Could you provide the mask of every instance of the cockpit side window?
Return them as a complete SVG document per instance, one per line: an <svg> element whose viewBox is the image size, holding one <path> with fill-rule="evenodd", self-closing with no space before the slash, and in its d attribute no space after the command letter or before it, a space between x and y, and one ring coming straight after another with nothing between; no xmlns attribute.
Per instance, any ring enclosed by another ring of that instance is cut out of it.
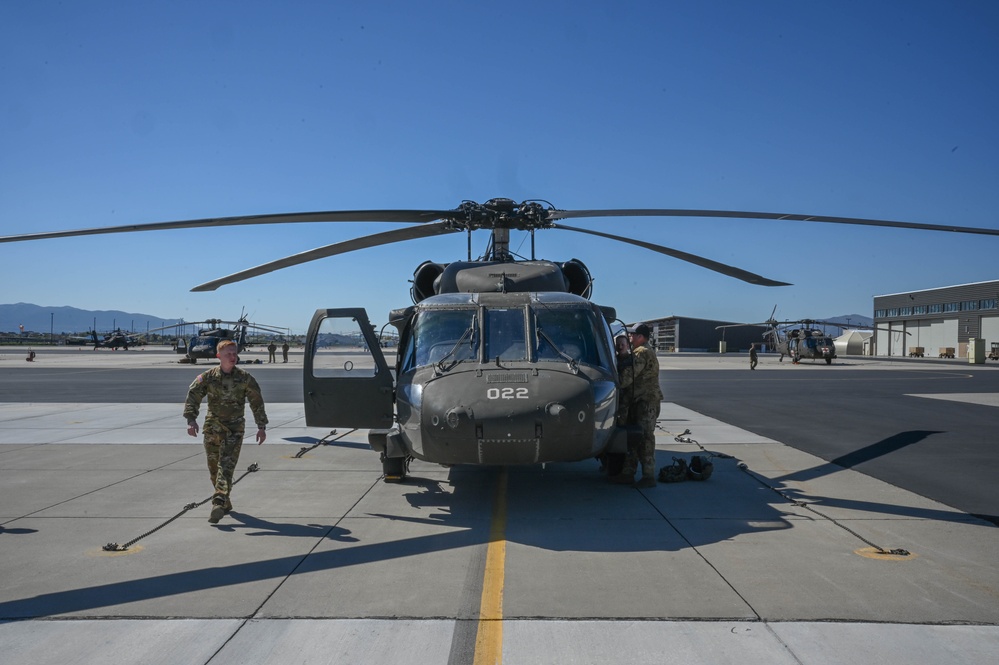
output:
<svg viewBox="0 0 999 665"><path fill-rule="evenodd" d="M525 326L525 308L517 308L492 308L485 310L485 356L489 361L498 358L502 361L515 361L528 359Z"/></svg>
<svg viewBox="0 0 999 665"><path fill-rule="evenodd" d="M425 310L418 313L413 324L411 336L404 351L401 371L435 363L446 357L453 361L476 359L478 355L479 337L476 327L476 308L464 309L437 309Z"/></svg>

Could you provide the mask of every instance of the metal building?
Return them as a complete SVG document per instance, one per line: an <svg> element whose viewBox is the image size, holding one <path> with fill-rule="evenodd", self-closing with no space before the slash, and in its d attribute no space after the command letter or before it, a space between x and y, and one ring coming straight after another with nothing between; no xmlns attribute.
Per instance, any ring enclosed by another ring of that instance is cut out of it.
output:
<svg viewBox="0 0 999 665"><path fill-rule="evenodd" d="M999 344L999 280L878 296L874 296L874 320L876 328L874 355L883 356L968 357L969 339L984 340L985 349L991 349L992 343Z"/></svg>
<svg viewBox="0 0 999 665"><path fill-rule="evenodd" d="M768 329L764 326L743 326L718 330L718 326L731 325L735 322L708 320L687 317L672 316L645 321L652 329L651 343L660 352L719 352L719 342L724 341L728 352L748 351L750 344L754 342L758 344L763 343L763 333Z"/></svg>

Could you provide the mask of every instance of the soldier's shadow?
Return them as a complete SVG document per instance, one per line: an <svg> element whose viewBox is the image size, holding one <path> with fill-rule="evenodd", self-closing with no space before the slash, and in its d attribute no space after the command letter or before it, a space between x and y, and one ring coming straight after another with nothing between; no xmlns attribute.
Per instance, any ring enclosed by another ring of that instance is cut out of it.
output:
<svg viewBox="0 0 999 665"><path fill-rule="evenodd" d="M252 536L273 536L319 538L325 538L341 542L358 542L358 539L350 535L350 530L333 525L325 524L304 524L289 522L274 522L236 511L232 511L227 517L236 520L239 524L233 524L227 521L216 525L217 530L231 532L243 531L243 535Z"/></svg>

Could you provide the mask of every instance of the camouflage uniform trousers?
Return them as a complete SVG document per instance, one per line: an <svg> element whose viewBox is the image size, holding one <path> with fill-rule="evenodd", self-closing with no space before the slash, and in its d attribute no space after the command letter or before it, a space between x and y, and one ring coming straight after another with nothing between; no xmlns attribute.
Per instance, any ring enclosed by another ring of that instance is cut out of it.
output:
<svg viewBox="0 0 999 665"><path fill-rule="evenodd" d="M643 402L636 402L630 411L630 424L640 425L642 429L642 440L638 447L630 447L621 473L633 476L640 464L643 477L655 477L655 430L657 421L661 408L660 402Z"/></svg>
<svg viewBox="0 0 999 665"><path fill-rule="evenodd" d="M225 505L230 505L229 496L232 488L234 471L239 459L244 433L244 422L230 423L226 425L216 421L207 421L204 428L204 445L208 467L214 488L213 503L221 503Z"/></svg>

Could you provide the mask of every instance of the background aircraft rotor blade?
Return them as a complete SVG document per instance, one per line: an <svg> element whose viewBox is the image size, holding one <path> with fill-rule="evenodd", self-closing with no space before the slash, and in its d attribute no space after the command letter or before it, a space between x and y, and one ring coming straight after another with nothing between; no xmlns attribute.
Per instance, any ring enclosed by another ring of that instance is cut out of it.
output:
<svg viewBox="0 0 999 665"><path fill-rule="evenodd" d="M771 324L768 322L762 322L758 323L749 323L731 324L727 324L714 327L717 331L717 329L733 327L743 327L756 326L765 327Z"/></svg>
<svg viewBox="0 0 999 665"><path fill-rule="evenodd" d="M606 238L645 248L666 255L670 256L755 285L768 286L788 286L792 284L766 278L757 274L689 253L634 239L596 231L554 224L552 228L578 232Z"/></svg>
<svg viewBox="0 0 999 665"><path fill-rule="evenodd" d="M212 291L221 286L241 281L277 270L323 258L358 250L402 241L460 232L444 221L421 226L404 228L366 236L328 245L277 260L199 285L190 290L195 292Z"/></svg>

